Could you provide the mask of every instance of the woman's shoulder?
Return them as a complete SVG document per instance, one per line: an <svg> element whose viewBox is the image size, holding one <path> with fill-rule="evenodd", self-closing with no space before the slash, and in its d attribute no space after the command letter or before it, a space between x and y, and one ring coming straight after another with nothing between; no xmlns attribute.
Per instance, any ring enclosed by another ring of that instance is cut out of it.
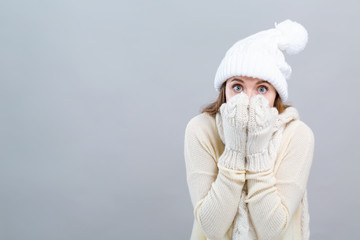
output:
<svg viewBox="0 0 360 240"><path fill-rule="evenodd" d="M217 127L216 122L216 117L206 113L200 113L189 120L186 127L185 136L185 148L192 149L196 148L196 151L200 151L201 148L211 155L216 162L217 160L224 150L224 145L220 138Z"/></svg>
<svg viewBox="0 0 360 240"><path fill-rule="evenodd" d="M209 114L204 112L205 113L201 113L191 118L188 122L186 126L186 132L190 132L194 133L199 132L212 132L216 130L216 124L215 117Z"/></svg>
<svg viewBox="0 0 360 240"><path fill-rule="evenodd" d="M289 122L286 126L284 130L283 136L291 138L305 138L313 142L315 137L313 132L309 125L306 124L306 123L299 119L295 119L295 120Z"/></svg>
<svg viewBox="0 0 360 240"><path fill-rule="evenodd" d="M201 113L191 118L187 124L185 132L185 140L195 139L211 151L216 155L220 155L224 148L224 145L220 138L218 130L216 123L216 117L207 113Z"/></svg>

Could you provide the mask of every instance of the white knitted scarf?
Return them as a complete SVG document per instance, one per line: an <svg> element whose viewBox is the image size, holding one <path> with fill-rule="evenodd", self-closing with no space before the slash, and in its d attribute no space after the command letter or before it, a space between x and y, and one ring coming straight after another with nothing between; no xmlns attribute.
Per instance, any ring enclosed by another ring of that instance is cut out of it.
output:
<svg viewBox="0 0 360 240"><path fill-rule="evenodd" d="M245 202L246 194L244 188L241 194L241 196L239 205L237 213L235 217L233 229L233 240L251 240L256 239L256 234L254 228L251 223L248 212L247 204ZM269 143L269 149L270 157L274 163L279 149L282 137L283 130L285 129L287 123L294 120L299 119L299 115L297 110L293 107L287 107L283 113L279 114L274 127L274 131ZM220 135L224 134L219 132Z"/></svg>

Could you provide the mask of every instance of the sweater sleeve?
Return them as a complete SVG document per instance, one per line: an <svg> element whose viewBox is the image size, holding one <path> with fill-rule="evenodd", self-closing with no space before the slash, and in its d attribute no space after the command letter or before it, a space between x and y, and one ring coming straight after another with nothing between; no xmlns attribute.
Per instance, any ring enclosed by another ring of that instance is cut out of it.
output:
<svg viewBox="0 0 360 240"><path fill-rule="evenodd" d="M247 172L246 174L248 193L246 200L248 205L249 213L259 239L279 239L286 230L290 222L304 195L313 157L314 145L314 136L312 130L300 120L294 123L289 125L288 134L282 141L281 145L285 148L284 153L280 155L280 164L275 177L273 169L261 172Z"/></svg>
<svg viewBox="0 0 360 240"><path fill-rule="evenodd" d="M223 237L227 232L231 226L237 211L240 199L240 195L245 182L245 171L231 169L217 163L216 155L214 151L214 138L209 131L204 123L197 118L193 118L188 124L185 132L184 153L186 168L187 181L193 207L194 207L194 216L205 236L210 239L218 239Z"/></svg>

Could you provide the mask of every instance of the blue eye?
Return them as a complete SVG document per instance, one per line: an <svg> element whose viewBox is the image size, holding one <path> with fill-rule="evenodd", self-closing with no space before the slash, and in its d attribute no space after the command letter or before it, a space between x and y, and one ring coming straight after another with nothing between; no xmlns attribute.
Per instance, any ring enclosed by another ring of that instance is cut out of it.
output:
<svg viewBox="0 0 360 240"><path fill-rule="evenodd" d="M258 89L259 92L263 94L267 92L268 89L264 86L260 86Z"/></svg>
<svg viewBox="0 0 360 240"><path fill-rule="evenodd" d="M238 92L242 91L242 89L243 89L241 85L237 85L233 86L233 89Z"/></svg>

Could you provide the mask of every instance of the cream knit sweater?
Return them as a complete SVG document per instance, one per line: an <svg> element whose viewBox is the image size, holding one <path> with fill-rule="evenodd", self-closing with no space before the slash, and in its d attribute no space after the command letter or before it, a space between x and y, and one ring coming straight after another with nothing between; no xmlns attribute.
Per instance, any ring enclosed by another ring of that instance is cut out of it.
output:
<svg viewBox="0 0 360 240"><path fill-rule="evenodd" d="M283 128L273 169L267 171L254 173L230 169L218 164L218 160L224 150L224 144L221 140L215 118L206 113L202 113L192 118L186 126L184 146L184 152L187 180L191 199L194 210L194 218L191 240L209 239L214 240L221 239L228 240L240 237L233 235L234 225L241 231L245 233L242 239L309 239L309 217L306 192L306 186L312 162L314 147L314 136L312 130L303 122L298 119L296 108L290 107L278 117L278 129Z"/></svg>

